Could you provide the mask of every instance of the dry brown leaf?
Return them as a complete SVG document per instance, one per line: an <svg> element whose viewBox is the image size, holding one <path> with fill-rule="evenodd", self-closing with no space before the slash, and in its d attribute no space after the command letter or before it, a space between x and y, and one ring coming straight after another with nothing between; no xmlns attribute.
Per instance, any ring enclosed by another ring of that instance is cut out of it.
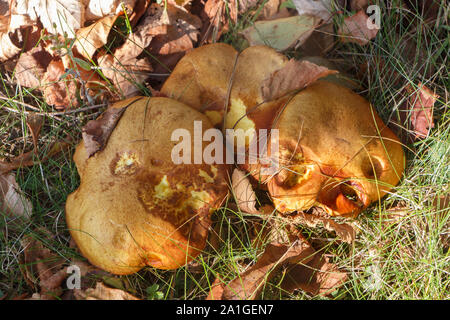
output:
<svg viewBox="0 0 450 320"><path fill-rule="evenodd" d="M30 218L32 213L32 204L23 193L16 181L14 173L0 175L0 193L1 211L2 215L6 214L7 216L27 218Z"/></svg>
<svg viewBox="0 0 450 320"><path fill-rule="evenodd" d="M151 2L151 0L138 0L133 9L133 11L129 16L130 24L132 28L134 28L138 22L140 18L144 15L147 9Z"/></svg>
<svg viewBox="0 0 450 320"><path fill-rule="evenodd" d="M433 113L434 105L439 96L433 92L420 82L418 88L414 90L409 83L405 89L407 94L409 95L406 104L403 105L404 110L400 110L400 112L410 112L410 130L412 130L415 139L421 139L427 137L429 134L430 129L434 127Z"/></svg>
<svg viewBox="0 0 450 320"><path fill-rule="evenodd" d="M157 28L160 27L162 11L153 11L156 3L148 8L145 16L136 28L135 32L129 35L124 44L115 51L114 55L106 54L98 58L99 66L106 77L112 80L113 84L120 92L123 97L130 97L138 93L139 89L137 84L141 83L148 78L149 73L153 70L151 64L147 58L138 58L146 47L148 47L154 36Z"/></svg>
<svg viewBox="0 0 450 320"><path fill-rule="evenodd" d="M151 31L153 38L150 44L149 49L150 53L155 54L168 55L193 49L194 44L198 41L199 29L203 26L200 18L191 14L183 9L172 5L167 5L167 16L163 12L159 13L162 9L161 7L155 7L151 10L156 10L161 16L157 26ZM144 19L144 25L146 22Z"/></svg>
<svg viewBox="0 0 450 320"><path fill-rule="evenodd" d="M348 42L357 43L361 45L366 45L371 39L375 38L378 32L379 28L367 15L362 9L355 14L349 17L345 17L343 24L339 27L338 33L342 42Z"/></svg>
<svg viewBox="0 0 450 320"><path fill-rule="evenodd" d="M238 2L238 8L239 8L238 12L241 14L247 12L250 8L254 7L258 4L258 0L241 0L239 1ZM279 0L275 0L277 1Z"/></svg>
<svg viewBox="0 0 450 320"><path fill-rule="evenodd" d="M78 87L71 74L67 75L64 80L62 78L66 73L62 60L53 60L48 66L43 78L43 95L47 104L51 105L59 109L65 109L74 108L79 106L79 102L76 98Z"/></svg>
<svg viewBox="0 0 450 320"><path fill-rule="evenodd" d="M236 199L236 202L240 210L252 214L259 214L259 212L256 208L256 196L248 176L245 172L238 169L234 169L232 176L232 187L233 193Z"/></svg>
<svg viewBox="0 0 450 320"><path fill-rule="evenodd" d="M44 123L44 118L38 114L30 113L27 116L26 122L27 126L31 133L33 142L34 150L37 151L37 144L39 135L41 131L41 129Z"/></svg>
<svg viewBox="0 0 450 320"><path fill-rule="evenodd" d="M36 47L31 50L21 54L17 62L14 73L17 83L22 86L29 87L33 87L37 88L41 86L41 81L45 74L46 70L52 59L51 53L49 53L41 46Z"/></svg>
<svg viewBox="0 0 450 320"><path fill-rule="evenodd" d="M271 243L267 245L265 251L258 259L255 264L248 269L238 277L225 286L222 295L221 300L250 299L257 299L266 282L276 275L275 270L283 265L301 262L306 263L314 257L314 249L307 243L301 240L297 240L291 244L287 244Z"/></svg>
<svg viewBox="0 0 450 320"><path fill-rule="evenodd" d="M62 284L67 275L67 267L63 266L65 262L61 257L44 246L42 242L30 236L26 236L20 241L24 249L24 259L23 266L25 269L26 278L34 285L40 287L39 299L53 299L62 294ZM47 239L51 239L52 235L48 231L44 230Z"/></svg>
<svg viewBox="0 0 450 320"><path fill-rule="evenodd" d="M347 278L347 274L344 272L339 270L336 265L330 263L328 258L322 255L316 254L311 261L310 261L305 265L300 263L289 267L287 269L280 287L289 293L293 293L295 290L300 289L313 295L327 295L331 293L343 284Z"/></svg>
<svg viewBox="0 0 450 320"><path fill-rule="evenodd" d="M224 288L224 284L219 274L218 273L214 281L211 286L210 293L209 291L207 298L204 300L222 300Z"/></svg>
<svg viewBox="0 0 450 320"><path fill-rule="evenodd" d="M116 20L119 15L114 15L112 16L107 16L98 20L92 24L87 27L82 28L76 31L76 41L74 46L78 51L81 55L88 59L92 59L96 51L107 43L107 39L110 31Z"/></svg>
<svg viewBox="0 0 450 320"><path fill-rule="evenodd" d="M115 289L107 287L101 282L97 282L96 287L94 288L90 288L84 291L80 290L76 290L75 297L79 300L139 300L138 298L124 291L119 289Z"/></svg>
<svg viewBox="0 0 450 320"><path fill-rule="evenodd" d="M325 67L317 65L308 61L296 61L295 59L291 59L284 67L272 73L268 78L264 80L261 89L265 101L272 101L290 92L302 89L321 78L329 75L338 73L338 71L330 70Z"/></svg>
<svg viewBox="0 0 450 320"><path fill-rule="evenodd" d="M84 143L88 157L92 156L94 154L98 151L103 149L110 135L114 129L121 116L128 106L143 98L137 98L126 106L122 108L110 108L105 111L98 119L89 121L82 129L82 134Z"/></svg>
<svg viewBox="0 0 450 320"><path fill-rule="evenodd" d="M353 242L356 236L356 232L352 225L345 223L338 223L332 219L319 216L318 215L299 212L294 216L290 218L294 224L300 224L305 225L311 228L315 228L321 223L325 229L329 231L334 231L339 238L341 238L344 242L351 243Z"/></svg>
<svg viewBox="0 0 450 320"><path fill-rule="evenodd" d="M221 35L229 29L229 22L230 18L234 24L237 20L237 10L235 1L211 0L207 0L201 13L200 16L203 22L203 26L201 32L201 43L210 43L215 42L219 39Z"/></svg>

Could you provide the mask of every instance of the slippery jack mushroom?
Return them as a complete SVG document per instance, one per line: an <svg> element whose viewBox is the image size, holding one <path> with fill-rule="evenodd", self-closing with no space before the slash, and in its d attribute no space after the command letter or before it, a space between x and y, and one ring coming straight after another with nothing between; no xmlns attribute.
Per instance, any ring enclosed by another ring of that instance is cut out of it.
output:
<svg viewBox="0 0 450 320"><path fill-rule="evenodd" d="M256 134L247 140L258 140L259 129L279 129L279 151L269 150L268 157L279 164L279 170L274 174L267 175L260 172L264 165L260 163L253 164L249 161L239 166L266 186L276 209L283 213L306 210L314 206L323 207L330 215L355 217L365 208L382 197L398 183L404 171L404 153L399 139L383 122L367 100L342 85L324 80L317 81L299 92L288 93L272 101L265 101L262 88L265 80L288 63L288 59L274 50L264 46L251 46L239 53L227 44L212 44L192 51L182 58L161 90L165 95L181 101L206 114L216 126L225 123L225 128L242 129L254 129Z"/></svg>
<svg viewBox="0 0 450 320"><path fill-rule="evenodd" d="M79 188L68 197L66 204L66 220L72 236L84 256L94 265L115 274L131 274L147 265L162 269L174 269L184 265L193 259L204 249L210 225L210 215L226 196L228 191L225 166L220 164L174 164L171 158L172 147L177 143L171 140L171 135L174 130L181 128L193 133L194 121L202 121L204 129L212 127L207 117L199 112L177 101L166 98L134 97L115 104L109 108L121 108L128 105L102 150L89 157L82 141L77 147L74 158L81 180Z"/></svg>
<svg viewBox="0 0 450 320"><path fill-rule="evenodd" d="M232 47L225 44L212 44L193 50L181 59L161 90L168 98L132 98L115 104L110 108L121 108L129 104L102 150L89 157L82 142L78 145L74 156L81 182L79 188L67 198L66 217L71 234L84 256L97 266L115 274L127 274L135 272L147 265L162 269L178 268L195 258L205 246L212 211L218 207L227 194L226 166L222 164L175 164L170 154L176 143L170 140L173 130L185 128L194 136L194 120L202 121L203 130L224 125L226 129L254 129L255 133L247 142L259 139L258 129L279 129L279 151L268 149L268 156L281 164L276 173L268 175L261 172L264 163L253 164L248 161L239 166L265 185L277 210L283 213L306 210L314 206L322 207L331 215L356 216L371 203L379 199L398 183L404 171L404 153L398 138L389 130L366 100L345 87L325 81L319 81L298 92L289 93L267 102L261 90L264 81L274 72L286 66L288 59L270 48L262 46L251 47L238 54Z"/></svg>

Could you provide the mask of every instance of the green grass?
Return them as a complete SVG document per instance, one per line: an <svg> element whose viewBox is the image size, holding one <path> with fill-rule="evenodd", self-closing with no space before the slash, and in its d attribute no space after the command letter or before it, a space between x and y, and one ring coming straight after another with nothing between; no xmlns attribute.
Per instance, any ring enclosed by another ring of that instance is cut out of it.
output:
<svg viewBox="0 0 450 320"><path fill-rule="evenodd" d="M435 105L435 127L427 138L407 146L407 163L405 175L400 184L380 202L372 205L354 221L359 230L356 241L351 245L337 241L334 234L319 228L311 229L300 227L303 234L314 244L319 244L337 265L348 272L349 280L331 295L330 299L450 299L450 259L449 255L450 213L448 208L439 208L434 203L436 198L448 196L450 175L450 114L448 102L448 60L449 44L448 9L442 1L437 23L426 24L420 15L412 9L399 8L397 1L393 1L390 7L381 6L381 18L382 28L376 38L366 46L338 43L326 57L356 78L364 89L360 93L368 98L386 123L395 118L399 106L405 98L400 89L407 84L416 85L421 82L441 96ZM52 142L70 136L74 142L70 149L35 167L16 170L17 181L33 204L33 217L28 221L8 218L0 214L0 296L5 295L10 298L26 293L31 294L38 289L27 284L21 271L23 249L19 241L26 233L44 241L45 245L55 252L69 264L73 258L83 259L69 244L70 236L65 223L64 205L67 196L77 188L80 179L72 159L75 144L81 137L81 128L88 120L96 118L104 108L57 115L46 117L40 140L41 155L45 154ZM97 276L108 285L124 289L142 298L183 299L200 299L205 298L217 274L227 281L233 279L258 257L267 238L254 228L263 224L263 220L237 212L231 203L213 214L214 227L205 252L189 265L173 271L163 271L148 267L133 275L117 277L104 275ZM19 154L24 150L31 150L32 142L25 123L25 112L36 108L42 112L53 112L36 92L15 86L8 73L2 73L0 93L8 98L0 101L0 135L2 139L0 154L5 157ZM280 275L267 283L262 298L285 299L323 299L302 292L286 293L279 288ZM238 33L253 22L246 14L221 39L241 49L243 43ZM357 77L361 64L369 64L369 71ZM55 236L48 241L40 227L48 230ZM301 50L287 52L290 57L301 57ZM261 241L255 245L254 238Z"/></svg>

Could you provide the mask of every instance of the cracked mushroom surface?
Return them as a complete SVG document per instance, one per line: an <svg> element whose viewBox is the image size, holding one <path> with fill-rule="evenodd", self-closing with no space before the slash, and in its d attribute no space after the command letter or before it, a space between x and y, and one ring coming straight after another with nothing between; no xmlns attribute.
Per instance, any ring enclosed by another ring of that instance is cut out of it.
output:
<svg viewBox="0 0 450 320"><path fill-rule="evenodd" d="M184 57L163 86L162 92L205 113L215 125L224 124L225 129L254 129L256 135L245 138L247 147L251 140L259 140L258 129L279 129L279 152L269 150L268 158L278 160L280 166L276 174L261 174L262 162L240 164L242 168L266 187L277 210L283 213L306 210L314 206L323 207L330 215L354 217L373 202L381 198L399 182L403 174L405 158L401 143L394 133L387 127L367 100L344 86L323 80L317 81L298 92L290 92L272 101L265 101L262 94L263 83L274 72L286 66L288 59L274 50L264 46L250 47L239 53L230 46L223 44L212 44L195 50ZM186 93L186 83L193 83L194 90ZM213 83L211 92L207 83ZM246 160L250 156L247 149ZM208 97L203 99L191 97Z"/></svg>
<svg viewBox="0 0 450 320"><path fill-rule="evenodd" d="M88 158L83 141L77 146L74 158L80 177L80 187L68 197L66 204L66 217L69 229L82 254L93 264L114 274L131 274L147 265L162 269L174 269L184 265L193 259L204 249L210 223L210 215L220 204L227 195L228 189L226 182L226 166L218 164L174 164L171 156L172 148L179 142L170 140L172 132L177 129L186 129L193 137L194 121L202 121L204 130L213 127L206 116L179 102L166 98L146 98L131 98L115 104L110 108L120 108L128 105L109 138L103 149Z"/></svg>

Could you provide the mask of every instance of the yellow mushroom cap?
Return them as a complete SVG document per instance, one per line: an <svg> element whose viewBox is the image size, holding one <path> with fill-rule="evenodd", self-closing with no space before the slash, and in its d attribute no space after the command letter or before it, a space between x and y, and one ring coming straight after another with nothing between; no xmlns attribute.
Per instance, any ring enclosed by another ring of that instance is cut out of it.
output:
<svg viewBox="0 0 450 320"><path fill-rule="evenodd" d="M130 104L115 127L104 149L87 158L83 141L78 145L74 157L80 176L80 187L68 197L66 204L66 220L72 236L84 256L93 264L109 272L117 274L131 274L147 265L162 269L172 269L180 267L193 259L204 249L212 211L218 207L227 194L226 169L224 165L216 164L174 164L172 157L172 149L179 141L171 141L172 132L177 129L186 129L193 137L194 121L202 121L203 130L213 127L206 116L179 102L166 98L129 98L111 107L118 108Z"/></svg>

